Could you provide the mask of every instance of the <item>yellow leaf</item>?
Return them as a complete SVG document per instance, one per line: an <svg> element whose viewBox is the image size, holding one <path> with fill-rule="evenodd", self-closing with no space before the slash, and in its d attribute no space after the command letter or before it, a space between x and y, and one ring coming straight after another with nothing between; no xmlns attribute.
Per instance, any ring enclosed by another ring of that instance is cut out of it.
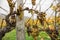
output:
<svg viewBox="0 0 60 40"><path fill-rule="evenodd" d="M57 8L57 6L52 6L51 9L55 11Z"/></svg>
<svg viewBox="0 0 60 40"><path fill-rule="evenodd" d="M22 20L24 15L22 11L19 16L20 20Z"/></svg>
<svg viewBox="0 0 60 40"><path fill-rule="evenodd" d="M36 4L36 0L32 0L32 5L35 5Z"/></svg>

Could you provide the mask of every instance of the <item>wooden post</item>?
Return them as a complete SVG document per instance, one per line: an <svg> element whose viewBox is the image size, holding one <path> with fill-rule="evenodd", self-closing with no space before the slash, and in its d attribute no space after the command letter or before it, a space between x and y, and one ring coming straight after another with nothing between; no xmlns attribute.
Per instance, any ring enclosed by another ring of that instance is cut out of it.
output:
<svg viewBox="0 0 60 40"><path fill-rule="evenodd" d="M18 40L25 40L25 31L24 20L24 16L22 20L20 20L20 19L17 15L16 17L16 22L17 20L16 29L16 33L17 37L16 35L17 39ZM23 0L17 0L17 8L20 4L21 7L23 4Z"/></svg>

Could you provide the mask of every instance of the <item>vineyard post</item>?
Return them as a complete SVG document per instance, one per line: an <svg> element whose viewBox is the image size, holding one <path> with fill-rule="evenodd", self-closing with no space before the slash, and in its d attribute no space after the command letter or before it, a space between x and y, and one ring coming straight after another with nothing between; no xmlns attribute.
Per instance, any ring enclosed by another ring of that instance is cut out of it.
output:
<svg viewBox="0 0 60 40"><path fill-rule="evenodd" d="M16 35L17 40L25 40L25 31L24 20L24 16L22 20L20 20L18 16L17 16L16 20L17 18L16 22L17 20L16 29L16 34L17 36ZM20 6L23 6L23 0L17 0L17 8L20 4Z"/></svg>

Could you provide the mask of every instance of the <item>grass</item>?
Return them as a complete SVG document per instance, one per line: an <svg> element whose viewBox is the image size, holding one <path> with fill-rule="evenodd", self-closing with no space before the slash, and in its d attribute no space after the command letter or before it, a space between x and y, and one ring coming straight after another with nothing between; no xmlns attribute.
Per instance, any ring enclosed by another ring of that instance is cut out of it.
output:
<svg viewBox="0 0 60 40"><path fill-rule="evenodd" d="M11 31L12 32L6 33L6 34L3 38L3 40L16 40L16 33L15 29Z"/></svg>
<svg viewBox="0 0 60 40"><path fill-rule="evenodd" d="M16 40L16 30L15 29L11 31L12 32L6 33L6 34L3 38L3 40ZM44 31L40 32L40 34L38 38L38 40L42 39L40 38L43 37L44 39L45 40L51 40L49 36L44 32L42 32ZM32 36L28 36L26 32L26 40L33 40ZM60 34L59 37L60 39Z"/></svg>

